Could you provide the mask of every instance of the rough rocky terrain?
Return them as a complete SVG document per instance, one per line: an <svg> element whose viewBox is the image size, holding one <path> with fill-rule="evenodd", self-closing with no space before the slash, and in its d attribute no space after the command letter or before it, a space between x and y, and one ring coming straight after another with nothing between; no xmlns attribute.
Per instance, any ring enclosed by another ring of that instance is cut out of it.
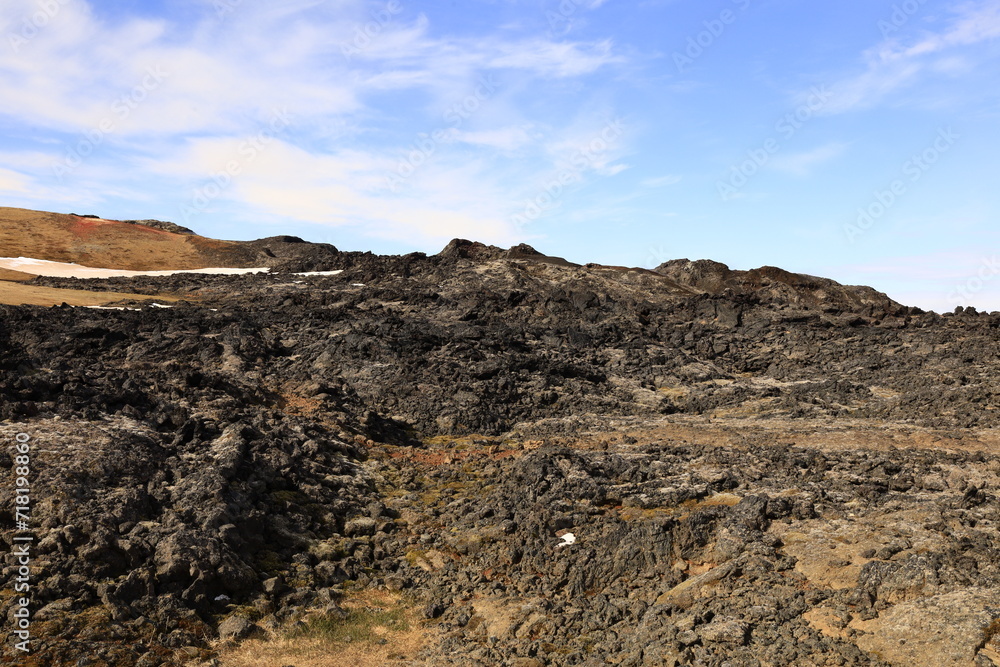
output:
<svg viewBox="0 0 1000 667"><path fill-rule="evenodd" d="M9 445L20 431L33 438L34 652L26 661L8 650L3 660L38 665L226 664L238 644L285 637L319 618L345 619L351 596L374 590L398 595L419 611L423 645L414 655L392 654L383 664L518 665L1000 665L1000 539L997 524L1000 316L967 310L943 316L900 305L875 291L768 268L739 273L712 262L672 261L654 271L569 263L522 246L506 250L456 240L437 256L376 257L280 237L244 245L275 258L273 274L88 280L34 279L33 286L122 293L124 310L0 307L0 437ZM165 294L180 299L170 309L144 306L132 294ZM7 562L0 597L9 621L15 568ZM0 509L6 544L12 544L13 500L5 495ZM334 641L324 664L345 664ZM296 272L334 270L338 276L297 276Z"/></svg>

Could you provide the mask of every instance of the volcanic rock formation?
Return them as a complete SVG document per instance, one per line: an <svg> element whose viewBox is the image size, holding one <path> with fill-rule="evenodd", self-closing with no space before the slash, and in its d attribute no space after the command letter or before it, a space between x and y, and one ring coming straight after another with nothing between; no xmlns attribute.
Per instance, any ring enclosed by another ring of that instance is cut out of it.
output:
<svg viewBox="0 0 1000 667"><path fill-rule="evenodd" d="M652 271L569 263L521 245L509 251L457 239L438 255L375 256L281 237L246 243L198 246L187 232L142 229L176 248L210 248L237 263L269 257L271 274L82 280L38 278L31 285L122 294L121 310L0 306L0 437L9 444L22 432L32 443L33 654L3 657L6 664L227 664L243 642L275 652L311 627L350 622L353 595L393 595L419 611L423 645L413 654L386 652L381 664L519 665L1000 665L1000 539L998 535L1000 314L940 315L902 306L874 290L768 268L740 273L715 262L675 260ZM12 546L15 502L9 493L0 500L4 542ZM134 299L136 294L168 294L179 300L162 309ZM335 637L328 648L331 666L348 646ZM388 626L368 644L373 651L395 636ZM12 591L16 569L5 563L2 591ZM90 224L53 216L50 229ZM77 247L52 236L52 256ZM13 469L11 449L5 446L0 465ZM0 597L6 619L16 602Z"/></svg>

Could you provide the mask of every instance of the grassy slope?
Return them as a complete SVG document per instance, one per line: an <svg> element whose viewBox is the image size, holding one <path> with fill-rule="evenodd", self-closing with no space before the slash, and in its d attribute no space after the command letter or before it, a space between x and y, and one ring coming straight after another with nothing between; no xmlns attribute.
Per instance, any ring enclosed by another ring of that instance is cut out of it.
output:
<svg viewBox="0 0 1000 667"><path fill-rule="evenodd" d="M249 266L250 255L236 242L214 240L195 235L179 234L127 223L21 209L0 207L0 256L16 257L22 256L61 262L72 262L93 267L138 270L191 269L215 266L244 268Z"/></svg>
<svg viewBox="0 0 1000 667"><path fill-rule="evenodd" d="M31 280L35 277L34 275L18 271L0 268L0 281L22 282Z"/></svg>
<svg viewBox="0 0 1000 667"><path fill-rule="evenodd" d="M177 297L163 296L155 296L114 292L99 292L43 287L0 280L0 305L21 305L56 306L65 303L72 306L99 306L126 300L143 300L163 302L176 301Z"/></svg>

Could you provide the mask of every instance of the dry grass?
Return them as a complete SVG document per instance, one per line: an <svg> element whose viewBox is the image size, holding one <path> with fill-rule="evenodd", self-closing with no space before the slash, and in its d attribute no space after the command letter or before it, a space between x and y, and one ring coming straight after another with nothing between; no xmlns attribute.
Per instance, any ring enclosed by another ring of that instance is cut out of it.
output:
<svg viewBox="0 0 1000 667"><path fill-rule="evenodd" d="M578 430L567 435L548 436L548 444L583 450L618 449L631 450L632 446L622 444L622 438L628 436L640 442L659 442L669 444L696 444L739 449L769 446L785 448L791 445L823 451L864 450L882 452L921 449L993 453L1000 450L1000 428L940 429L918 426L908 422L825 417L812 419L763 416L720 418L695 415L673 415L660 419L649 419L612 417L607 420L615 426L611 435L604 425L593 424L576 426Z"/></svg>
<svg viewBox="0 0 1000 667"><path fill-rule="evenodd" d="M681 387L661 387L656 390L670 399L682 399L687 397L691 393L691 389L688 387L679 386Z"/></svg>
<svg viewBox="0 0 1000 667"><path fill-rule="evenodd" d="M36 286L0 280L0 304L7 305L57 306L66 303L72 306L101 306L125 300L135 300L165 302L178 301L177 297L159 295L157 296L111 292L97 292Z"/></svg>
<svg viewBox="0 0 1000 667"><path fill-rule="evenodd" d="M625 521L638 521L669 517L687 517L690 513L710 507L731 507L736 505L743 499L735 494L721 493L700 499L692 499L684 501L678 505L672 506L647 508L633 507L623 507L618 510L618 516Z"/></svg>
<svg viewBox="0 0 1000 667"><path fill-rule="evenodd" d="M60 262L73 262L90 267L135 270L193 269L214 266L243 266L247 255L238 244L191 235L173 233L134 224L21 209L0 207L0 247L4 256L21 256Z"/></svg>
<svg viewBox="0 0 1000 667"><path fill-rule="evenodd" d="M341 605L349 615L344 619L316 614L306 619L305 624L297 629L276 633L268 638L248 640L235 648L221 651L219 657L221 664L230 667L353 667L423 667L427 664L416 657L427 639L428 630L423 627L417 609L400 595L383 591L366 591L347 598Z"/></svg>
<svg viewBox="0 0 1000 667"><path fill-rule="evenodd" d="M19 282L28 281L34 279L34 275L18 271L2 268L0 268L0 281L6 281Z"/></svg>

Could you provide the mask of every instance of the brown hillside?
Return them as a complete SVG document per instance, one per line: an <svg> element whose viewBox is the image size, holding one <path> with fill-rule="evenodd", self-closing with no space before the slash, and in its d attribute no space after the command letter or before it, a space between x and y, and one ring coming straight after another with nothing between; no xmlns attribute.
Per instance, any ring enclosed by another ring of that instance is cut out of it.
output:
<svg viewBox="0 0 1000 667"><path fill-rule="evenodd" d="M171 232L137 224L70 215L0 207L0 256L16 257L22 256L53 261L70 262L92 267L138 270L192 269L211 267L226 267L243 268L255 266L258 253L237 242L215 240L196 235Z"/></svg>
<svg viewBox="0 0 1000 667"><path fill-rule="evenodd" d="M65 303L71 306L105 306L125 300L171 302L178 301L177 297L169 295L148 295L118 292L92 291L56 288L24 284L0 280L0 305L15 305L56 306Z"/></svg>
<svg viewBox="0 0 1000 667"><path fill-rule="evenodd" d="M22 282L31 280L35 278L35 276L31 274L13 270L0 268L0 281Z"/></svg>

